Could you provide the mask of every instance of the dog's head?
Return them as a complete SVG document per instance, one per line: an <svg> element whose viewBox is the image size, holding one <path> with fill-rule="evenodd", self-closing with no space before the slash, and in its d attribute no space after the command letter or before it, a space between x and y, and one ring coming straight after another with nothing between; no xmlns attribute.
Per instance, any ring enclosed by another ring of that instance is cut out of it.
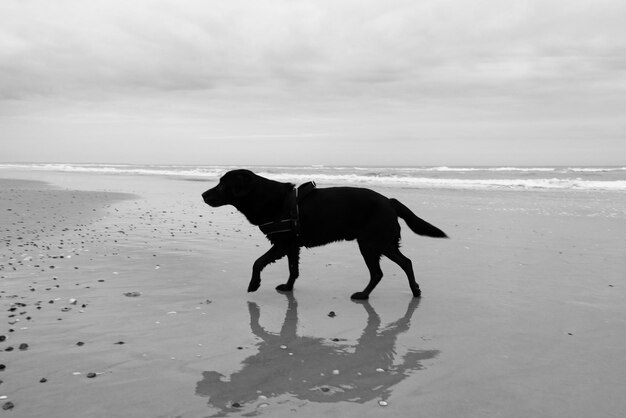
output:
<svg viewBox="0 0 626 418"><path fill-rule="evenodd" d="M204 202L213 207L217 207L230 204L232 205L249 194L253 186L255 174L248 170L239 169L230 171L222 176L217 186L206 191L202 195Z"/></svg>

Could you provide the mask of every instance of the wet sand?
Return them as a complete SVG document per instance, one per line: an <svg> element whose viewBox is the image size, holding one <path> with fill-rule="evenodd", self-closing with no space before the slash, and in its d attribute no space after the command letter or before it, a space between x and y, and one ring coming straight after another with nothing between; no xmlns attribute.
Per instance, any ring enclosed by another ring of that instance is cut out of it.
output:
<svg viewBox="0 0 626 418"><path fill-rule="evenodd" d="M401 201L451 236L451 240L422 239L403 227L403 252L412 259L424 298L413 299L402 271L386 259L382 265L385 276L367 303L353 303L348 296L366 285L367 270L354 243L342 243L302 251L301 274L292 297L273 290L287 278L285 260L267 267L259 292L246 294L252 263L269 246L262 234L231 207L212 209L202 203L199 195L212 183L163 178L1 171L0 176L0 305L2 309L0 352L0 404L3 416L90 417L321 416L459 416L556 417L621 416L625 414L626 326L626 197L613 192L494 192L394 189L377 189Z"/></svg>

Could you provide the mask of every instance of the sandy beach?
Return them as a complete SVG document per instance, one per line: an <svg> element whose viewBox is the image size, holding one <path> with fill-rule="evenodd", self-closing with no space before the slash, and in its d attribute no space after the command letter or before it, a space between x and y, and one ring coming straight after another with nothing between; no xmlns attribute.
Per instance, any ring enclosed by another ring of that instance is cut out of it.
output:
<svg viewBox="0 0 626 418"><path fill-rule="evenodd" d="M212 209L203 203L199 194L216 183L163 177L65 173L0 170L0 304L3 313L0 329L0 415L20 417L202 417L218 416L393 417L616 417L626 415L626 280L626 195L615 191L492 191L378 188L381 193L399 199L417 214L450 234L449 241L417 237L403 224L403 252L412 259L423 297L414 300L401 269L386 259L381 263L385 276L367 303L354 303L348 297L367 283L367 271L355 243L341 243L302 251L300 277L292 296L281 295L273 289L288 277L285 259L266 268L259 291L246 293L253 261L270 246L262 234L231 207Z"/></svg>

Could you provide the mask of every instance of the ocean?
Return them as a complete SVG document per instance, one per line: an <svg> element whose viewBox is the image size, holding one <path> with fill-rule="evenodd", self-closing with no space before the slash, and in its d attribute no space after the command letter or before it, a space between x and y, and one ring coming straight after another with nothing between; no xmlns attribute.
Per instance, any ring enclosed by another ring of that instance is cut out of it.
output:
<svg viewBox="0 0 626 418"><path fill-rule="evenodd" d="M563 166L545 167L372 167L347 166L253 166L248 168L260 175L280 181L288 181L296 184L312 180L321 185L341 185L439 189L512 190L622 191L626 191L626 167L567 167ZM58 164L28 163L24 164L0 164L0 169L63 172L94 173L115 175L164 176L182 178L192 180L216 180L228 170L243 167L207 165L142 165L120 164Z"/></svg>

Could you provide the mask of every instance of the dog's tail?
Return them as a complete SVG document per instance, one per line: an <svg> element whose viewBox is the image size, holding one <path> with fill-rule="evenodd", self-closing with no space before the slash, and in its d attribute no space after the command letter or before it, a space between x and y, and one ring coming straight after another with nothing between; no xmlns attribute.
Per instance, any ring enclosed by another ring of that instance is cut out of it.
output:
<svg viewBox="0 0 626 418"><path fill-rule="evenodd" d="M440 238L449 238L443 231L415 215L410 209L396 199L389 199L398 216L404 220L412 231L419 235Z"/></svg>

